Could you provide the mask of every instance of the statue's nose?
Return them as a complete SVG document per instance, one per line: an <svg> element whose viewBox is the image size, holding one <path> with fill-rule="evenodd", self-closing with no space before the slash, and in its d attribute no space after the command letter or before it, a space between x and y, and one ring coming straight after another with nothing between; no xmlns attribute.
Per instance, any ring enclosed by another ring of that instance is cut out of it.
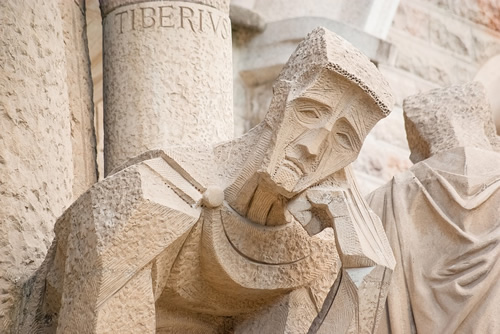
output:
<svg viewBox="0 0 500 334"><path fill-rule="evenodd" d="M297 144L307 155L308 158L313 158L318 156L321 150L322 145L329 134L328 130L324 128L320 128L309 132L306 136L302 137Z"/></svg>

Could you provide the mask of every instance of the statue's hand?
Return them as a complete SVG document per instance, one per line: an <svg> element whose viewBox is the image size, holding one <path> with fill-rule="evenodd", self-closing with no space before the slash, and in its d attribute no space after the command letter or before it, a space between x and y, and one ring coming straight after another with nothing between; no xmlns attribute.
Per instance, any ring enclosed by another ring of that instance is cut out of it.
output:
<svg viewBox="0 0 500 334"><path fill-rule="evenodd" d="M306 190L292 199L292 200L288 202L286 210L304 227L308 225L311 221L313 217L312 212L312 205L307 196L307 190Z"/></svg>
<svg viewBox="0 0 500 334"><path fill-rule="evenodd" d="M305 229L310 235L314 235L329 227L333 227L333 220L336 216L348 214L346 202L346 198L342 190L327 188L313 188L305 191L297 196L288 203L287 210Z"/></svg>

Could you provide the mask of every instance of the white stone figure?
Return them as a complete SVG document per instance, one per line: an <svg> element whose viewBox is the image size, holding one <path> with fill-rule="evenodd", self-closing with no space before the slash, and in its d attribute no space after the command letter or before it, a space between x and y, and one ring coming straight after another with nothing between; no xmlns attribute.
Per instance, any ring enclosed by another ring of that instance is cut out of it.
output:
<svg viewBox="0 0 500 334"><path fill-rule="evenodd" d="M56 223L56 239L33 287L43 289L43 300L34 306L37 319L24 319L26 331L36 326L50 333L314 333L374 332L381 315L394 263L393 256L379 220L369 209L357 190L349 165L357 156L367 132L391 109L392 101L387 84L371 62L344 40L322 28L317 28L301 43L283 70L274 87L274 98L265 120L243 137L210 148L188 146L144 153L113 172L77 200Z"/></svg>
<svg viewBox="0 0 500 334"><path fill-rule="evenodd" d="M397 261L387 301L386 313L379 328L379 333L500 333L499 307L500 303L500 155L492 144L494 128L490 111L481 83L470 84L435 90L405 99L404 106L406 128L411 154L410 158L415 164L410 170L397 176L385 186L372 193L369 197L370 206L381 218Z"/></svg>

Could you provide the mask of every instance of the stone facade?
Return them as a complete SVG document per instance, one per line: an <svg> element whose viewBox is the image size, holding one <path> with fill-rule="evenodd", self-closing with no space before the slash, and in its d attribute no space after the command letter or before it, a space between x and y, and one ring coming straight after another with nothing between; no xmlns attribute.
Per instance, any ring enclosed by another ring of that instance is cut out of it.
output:
<svg viewBox="0 0 500 334"><path fill-rule="evenodd" d="M68 206L104 174L103 77L101 16L97 0L59 1L24 1L0 1L0 27L3 31L0 46L0 199L0 332L8 332L21 295L29 292L20 289L42 262L52 239L54 222ZM225 90L234 89L233 102L226 100L227 108L234 103L234 133L240 136L263 119L272 97L272 83L288 57L306 33L321 24L350 41L371 59L389 82L396 96L396 105L391 115L380 122L368 136L354 168L363 193L368 193L411 165L404 127L402 102L407 96L433 88L466 82L475 78L485 84L486 92L498 115L498 56L500 52L500 3L496 0L411 0L355 1L319 0L315 2L268 0L233 0L228 11L233 24L232 37L234 87L226 87L232 76L226 72ZM223 127L228 130L215 135L219 139L233 138L231 121L227 118ZM117 69L115 73L116 81L123 84L134 77ZM136 107L144 102L123 100L124 111L129 103L137 103ZM145 148L156 148L160 143L143 143ZM187 29L195 29L193 21L185 21ZM92 81L89 72L89 57L91 62ZM223 44L220 50L227 50L229 45ZM165 85L158 76L157 85ZM145 102L155 97L143 96ZM116 2L108 0L110 9ZM151 21L146 10L146 23ZM216 70L228 72L228 68Z"/></svg>

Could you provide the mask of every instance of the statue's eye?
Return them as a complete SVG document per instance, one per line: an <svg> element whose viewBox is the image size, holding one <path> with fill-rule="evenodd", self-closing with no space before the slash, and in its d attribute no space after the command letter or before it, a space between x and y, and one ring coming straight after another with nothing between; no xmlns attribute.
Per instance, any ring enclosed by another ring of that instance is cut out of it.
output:
<svg viewBox="0 0 500 334"><path fill-rule="evenodd" d="M340 145L346 149L353 149L353 146L351 140L347 134L345 133L339 132L335 134L335 137L337 141Z"/></svg>
<svg viewBox="0 0 500 334"><path fill-rule="evenodd" d="M303 108L297 110L297 115L299 119L300 120L307 123L311 123L316 121L320 119L320 115L318 111L312 108Z"/></svg>

